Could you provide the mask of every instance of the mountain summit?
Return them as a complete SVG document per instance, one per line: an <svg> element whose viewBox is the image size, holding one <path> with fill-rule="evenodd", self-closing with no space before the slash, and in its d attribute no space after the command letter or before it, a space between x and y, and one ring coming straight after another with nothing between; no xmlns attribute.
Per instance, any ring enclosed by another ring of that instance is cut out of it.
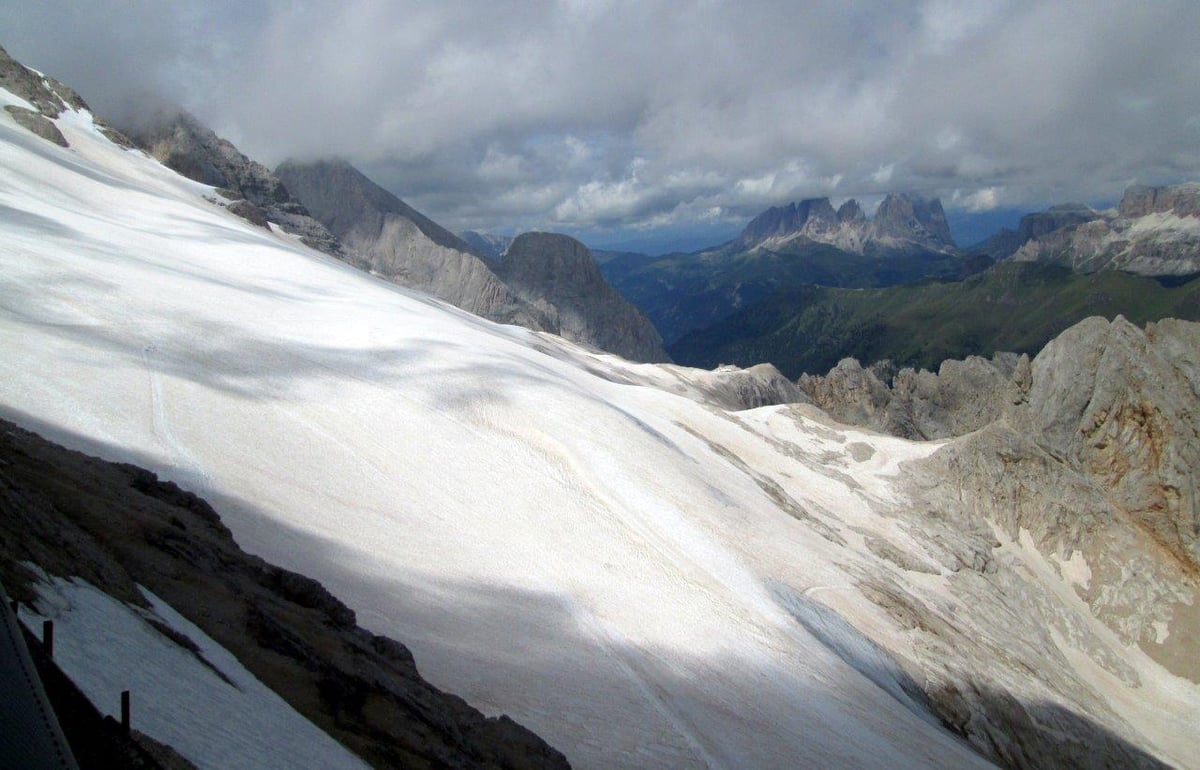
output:
<svg viewBox="0 0 1200 770"><path fill-rule="evenodd" d="M750 222L735 243L743 249L775 248L803 238L817 244L826 244L856 254L923 251L946 252L955 247L940 200L894 193L888 195L881 204L873 220L868 220L858 202L852 198L835 210L828 198L815 198L768 209Z"/></svg>
<svg viewBox="0 0 1200 770"><path fill-rule="evenodd" d="M286 231L299 236L305 244L334 255L340 254L340 246L334 236L306 210L269 168L245 156L237 147L208 128L184 110L160 110L142 117L139 121L123 127L127 135L139 146L164 165L192 180L217 187L223 196L236 200L228 206L231 211L261 226L273 221Z"/></svg>
<svg viewBox="0 0 1200 770"><path fill-rule="evenodd" d="M487 319L553 333L639 361L667 361L659 336L647 319L607 284L586 247L564 235L528 234L517 239L525 251L509 248L503 262L437 224L342 160L325 160L308 163L285 162L275 172L343 243L352 264L402 285L419 289Z"/></svg>
<svg viewBox="0 0 1200 770"><path fill-rule="evenodd" d="M992 252L994 256L1011 256L1017 260L1061 264L1082 272L1117 270L1151 276L1186 276L1200 272L1200 184L1190 183L1159 187L1133 186L1127 189L1116 209L1100 212L1084 207L1056 207L1045 213L1028 215L1023 218L1016 237Z"/></svg>
<svg viewBox="0 0 1200 770"><path fill-rule="evenodd" d="M661 337L649 320L607 283L587 246L573 238L562 234L532 232L519 235L509 244L499 271L508 286L520 296L532 302L548 303L553 307L552 316L562 336L616 353L632 360L652 362L668 361Z"/></svg>

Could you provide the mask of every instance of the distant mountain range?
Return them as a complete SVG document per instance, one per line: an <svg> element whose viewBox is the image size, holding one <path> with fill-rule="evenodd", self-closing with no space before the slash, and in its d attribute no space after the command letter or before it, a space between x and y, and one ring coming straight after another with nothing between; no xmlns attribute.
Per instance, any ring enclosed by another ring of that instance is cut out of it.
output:
<svg viewBox="0 0 1200 770"><path fill-rule="evenodd" d="M543 242L538 253L546 259L522 262L526 269L559 268L564 259L579 268L546 277L507 269L502 279L497 243L481 236L471 244L412 208L341 159L283 164L274 172L249 158L184 111L159 111L123 128L133 141L165 165L190 178L217 187L228 210L261 226L274 224L312 246L395 283L420 290L470 312L495 321L559 334L579 343L596 346L634 360L659 361L668 359L655 327L605 282L586 247L571 239L551 241L561 253L548 255ZM570 291L564 285L574 277L580 282Z"/></svg>
<svg viewBox="0 0 1200 770"><path fill-rule="evenodd" d="M897 253L952 252L955 246L940 201L906 194L889 194L881 203L873 220L868 220L859 203L853 199L846 201L835 211L828 198L809 199L769 209L756 217L749 223L735 243L741 250L762 249L778 250L786 245L799 243L826 244L856 255L892 256Z"/></svg>
<svg viewBox="0 0 1200 770"><path fill-rule="evenodd" d="M343 160L327 160L308 163L286 162L276 170L279 177L342 242L349 262L399 284L422 290L484 318L553 333L639 361L667 361L661 339L651 323L605 281L586 246L569 236L528 233L503 246L508 253L501 261L495 247L502 241L475 240L483 244L475 246L422 215Z"/></svg>
<svg viewBox="0 0 1200 770"><path fill-rule="evenodd" d="M738 238L722 246L692 254L679 254L653 258L632 254L607 254L599 261L608 280L652 320L669 346L691 332L713 325L780 290L811 284L844 287L880 287L934 277L957 280L989 265L988 259L957 254L940 202L897 193L886 197L873 220L867 218L855 200L848 201L835 211L827 198L810 199L767 210L752 220Z"/></svg>
<svg viewBox="0 0 1200 770"><path fill-rule="evenodd" d="M1118 270L1144 275L1188 275L1200 273L1200 183L1163 187L1131 187L1126 191L1115 212L1080 212L1076 215L1081 221L1066 222L1050 231L1024 240L1012 255L1014 260L1048 262L1067 265L1079 271Z"/></svg>
<svg viewBox="0 0 1200 770"><path fill-rule="evenodd" d="M868 362L887 359L906 366L935 367L944 359L1004 351L1034 352L1055 335L1088 315L1124 315L1138 323L1169 317L1200 319L1196 276L1200 274L1200 184L1157 188L1131 187L1115 210L1099 211L1082 204L1066 204L1024 216L1016 230L1004 230L968 252L955 248L939 201L889 194L871 221L853 200L835 210L828 199L812 199L769 209L753 219L737 239L718 248L693 254L653 258L631 253L605 253L599 261L608 278L657 324L675 361L694 366L774 364L787 376L824 372L848 355Z"/></svg>

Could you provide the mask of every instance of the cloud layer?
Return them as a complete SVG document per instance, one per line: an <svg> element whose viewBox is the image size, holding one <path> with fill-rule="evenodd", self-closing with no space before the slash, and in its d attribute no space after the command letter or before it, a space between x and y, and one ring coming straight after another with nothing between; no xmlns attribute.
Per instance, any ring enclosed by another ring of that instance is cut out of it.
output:
<svg viewBox="0 0 1200 770"><path fill-rule="evenodd" d="M286 157L342 156L437 220L456 228L647 228L745 217L767 206L813 195L870 198L888 190L924 191L966 211L1116 198L1129 182L1160 183L1200 177L1200 4L1190 0L1143 2L1100 0L868 3L683 0L522 0L518 2L395 2L380 0L218 0L203 4L118 0L83 3L45 0L0 8L1 43L15 56L72 84L104 114L129 116L153 97L179 102L257 159L272 165Z"/></svg>

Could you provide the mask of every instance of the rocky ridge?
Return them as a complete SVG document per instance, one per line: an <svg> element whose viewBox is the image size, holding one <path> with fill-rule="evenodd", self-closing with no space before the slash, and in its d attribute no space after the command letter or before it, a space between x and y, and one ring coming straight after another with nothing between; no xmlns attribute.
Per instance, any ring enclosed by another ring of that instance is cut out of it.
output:
<svg viewBox="0 0 1200 770"><path fill-rule="evenodd" d="M238 657L239 661L310 720L376 767L536 768L569 766L563 756L507 717L487 718L458 697L441 692L421 678L409 649L394 640L372 634L356 625L355 613L315 581L242 552L209 503L139 467L110 463L59 447L11 423L0 420L0 576L13 597L30 606L38 602L39 569L50 576L81 578L121 601L150 611L138 587L145 586ZM188 639L161 630L171 641L198 655Z"/></svg>
<svg viewBox="0 0 1200 770"><path fill-rule="evenodd" d="M222 196L231 201L228 205L230 211L260 226L272 221L285 231L299 236L306 245L337 256L341 249L336 237L317 221L268 168L244 155L233 144L217 135L198 121L195 117L182 110L159 110L126 127L126 131L136 144L169 168L193 180L219 188Z"/></svg>
<svg viewBox="0 0 1200 770"><path fill-rule="evenodd" d="M498 269L499 275L518 296L545 309L562 336L636 361L657 362L669 360L662 346L662 340L655 328L639 311L608 284L587 247L579 241L562 234L532 232L517 236L510 244Z"/></svg>
<svg viewBox="0 0 1200 770"><path fill-rule="evenodd" d="M1200 457L1200 324L1169 319L1138 328L1119 318L1083 320L1053 340L1033 359L1010 355L945 362L936 374L845 360L826 377L802 377L801 388L836 419L907 437L944 439L938 451L903 468L909 499L900 517L912 542L866 544L901 568L894 574L864 575L859 589L910 636L883 644L919 685L933 714L1007 767L1164 766L1135 747L1159 729L1155 697L1200 683L1195 644L1200 621L1200 496L1195 471ZM990 642L996 631L979 620L1004 616L1019 613L1025 636L1001 650ZM933 599L914 577L924 570L942 575L945 599ZM1112 693L1123 687L1160 692L1135 705ZM1079 678L1088 665L1104 671L1110 686ZM1083 669L1074 657L1080 650L1088 660Z"/></svg>
<svg viewBox="0 0 1200 770"><path fill-rule="evenodd" d="M15 105L7 105L6 109L18 123L33 133L62 147L68 146L66 139L52 121L68 109L91 111L80 95L61 82L25 66L13 59L4 48L0 47L0 87L22 98L33 106L33 110ZM93 119L97 128L116 144L126 147L132 146L129 139L93 114Z"/></svg>
<svg viewBox="0 0 1200 770"><path fill-rule="evenodd" d="M1080 271L1119 270L1151 276L1182 276L1200 272L1200 184L1193 183L1163 187L1130 186L1115 211L1099 212L1081 211L1065 217L1057 217L1047 224L1058 225L1031 233L1029 238L1018 243L1012 256L1015 260L1060 263Z"/></svg>
<svg viewBox="0 0 1200 770"><path fill-rule="evenodd" d="M1017 400L1029 377L1029 356L998 352L990 360L975 355L962 360L946 359L937 372L907 367L898 370L890 361L877 362L866 369L854 358L845 358L825 376L802 374L797 384L811 401L839 421L914 440L929 440L960 436L983 427L1001 417L1006 405Z"/></svg>
<svg viewBox="0 0 1200 770"><path fill-rule="evenodd" d="M668 361L653 325L607 284L586 246L564 235L528 234L511 241L501 262L440 226L379 186L345 161L328 160L309 163L285 162L276 173L344 244L350 263L399 284L425 291L458 307L492 320L556 334L639 361Z"/></svg>
<svg viewBox="0 0 1200 770"><path fill-rule="evenodd" d="M328 160L309 163L286 162L277 168L278 175L324 225L342 241L349 263L396 283L425 292L472 313L502 323L511 323L537 330L558 331L546 312L513 293L495 273L494 266L483 254L379 186L345 161Z"/></svg>
<svg viewBox="0 0 1200 770"><path fill-rule="evenodd" d="M858 202L852 199L845 202L835 211L828 198L808 199L769 209L756 217L748 224L736 242L741 249L774 248L798 239L830 245L854 254L920 251L948 252L954 249L954 243L940 201L904 194L886 195L873 220L868 220Z"/></svg>

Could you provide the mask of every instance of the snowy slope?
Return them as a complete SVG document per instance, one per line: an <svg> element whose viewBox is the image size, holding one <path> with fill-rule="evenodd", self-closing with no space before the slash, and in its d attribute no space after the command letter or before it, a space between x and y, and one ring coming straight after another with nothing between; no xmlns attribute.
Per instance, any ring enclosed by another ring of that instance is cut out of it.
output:
<svg viewBox="0 0 1200 770"><path fill-rule="evenodd" d="M580 767L975 766L985 764L961 743L849 665L796 619L793 596L850 590L840 564L858 557L821 533L894 528L876 509L888 507L898 462L934 449L877 436L835 432L775 408L734 415L655 388L620 383L639 379L638 369L514 327L499 327L374 279L233 216L203 199L212 192L102 138L85 113L67 112L58 122L72 147L54 147L0 116L0 401L6 414L70 445L141 463L213 500L243 548L319 579L357 611L362 625L406 641L427 677L490 713L505 712L544 736Z"/></svg>
<svg viewBox="0 0 1200 770"><path fill-rule="evenodd" d="M135 609L116 600L86 582L46 578L39 603L46 615L21 612L27 627L36 628L49 616L55 621L55 660L103 713L119 718L119 692L132 690L132 727L172 747L198 767L219 770L226 768L343 768L364 769L368 766L294 710L241 665L234 656L144 588L154 612ZM203 659L168 640L148 623L148 619L164 624L196 643Z"/></svg>

